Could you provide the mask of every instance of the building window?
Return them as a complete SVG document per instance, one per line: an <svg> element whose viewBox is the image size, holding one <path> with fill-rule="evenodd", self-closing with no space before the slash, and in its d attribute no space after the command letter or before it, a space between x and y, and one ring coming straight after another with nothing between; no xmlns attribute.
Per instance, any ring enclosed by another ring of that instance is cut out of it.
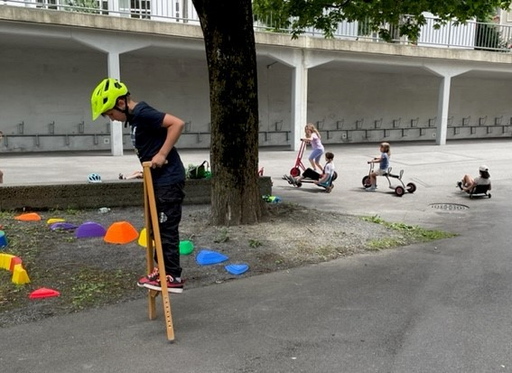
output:
<svg viewBox="0 0 512 373"><path fill-rule="evenodd" d="M107 15L109 14L108 1L109 0L96 0L98 4L98 8L100 9L100 14Z"/></svg>
<svg viewBox="0 0 512 373"><path fill-rule="evenodd" d="M130 3L130 9L131 17L133 18L150 19L151 11L151 6L150 1L152 0L131 0Z"/></svg>
<svg viewBox="0 0 512 373"><path fill-rule="evenodd" d="M58 0L37 0L36 5L37 9L38 8L55 9L56 11L57 7Z"/></svg>

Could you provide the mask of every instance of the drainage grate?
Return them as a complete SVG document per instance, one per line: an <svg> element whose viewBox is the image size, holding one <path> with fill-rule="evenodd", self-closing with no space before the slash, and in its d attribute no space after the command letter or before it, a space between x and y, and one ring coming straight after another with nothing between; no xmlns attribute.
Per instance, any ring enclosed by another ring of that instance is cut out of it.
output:
<svg viewBox="0 0 512 373"><path fill-rule="evenodd" d="M441 210L454 211L465 210L469 209L469 207L465 205L460 204L446 203L436 203L428 205L431 207L431 208Z"/></svg>

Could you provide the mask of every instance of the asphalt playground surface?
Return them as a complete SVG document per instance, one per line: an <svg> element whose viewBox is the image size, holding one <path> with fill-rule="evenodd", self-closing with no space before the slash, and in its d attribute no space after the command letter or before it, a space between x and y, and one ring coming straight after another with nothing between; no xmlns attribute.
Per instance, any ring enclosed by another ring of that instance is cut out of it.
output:
<svg viewBox="0 0 512 373"><path fill-rule="evenodd" d="M416 193L397 197L384 178L379 178L377 192L370 193L363 190L361 180L368 172L367 161L378 155L379 144L326 146L333 154L338 178L331 194L309 183L298 190L281 178L295 165L297 152L283 149L260 149L260 166L273 181L273 193L284 201L352 215L381 216L384 220L455 232L461 235L455 238L341 259L326 263L237 280L217 285L187 290L182 295L171 295L175 342L167 342L160 298L157 302L158 319L148 320L146 299L38 322L0 329L0 370L7 372L175 372L180 373L277 372L512 372L512 248L510 244L512 139L449 142L443 146L420 143L391 144L391 164L394 172L404 169L404 183L414 182ZM69 154L0 155L0 165L6 185L84 181L89 173L99 173L104 180L117 179L118 173L130 173L140 168L135 155L128 152L123 157L113 157L107 154ZM454 186L466 172L476 176L482 163L489 167L492 183L492 198L470 199ZM199 164L210 157L207 150L181 150L183 164Z"/></svg>

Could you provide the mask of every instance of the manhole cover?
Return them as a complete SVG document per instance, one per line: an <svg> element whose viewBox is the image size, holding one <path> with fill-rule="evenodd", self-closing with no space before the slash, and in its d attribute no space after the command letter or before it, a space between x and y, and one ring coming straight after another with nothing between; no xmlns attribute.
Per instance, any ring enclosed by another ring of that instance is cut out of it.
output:
<svg viewBox="0 0 512 373"><path fill-rule="evenodd" d="M435 204L430 204L430 207L436 209L441 210L454 211L465 210L469 209L469 207L465 205L460 204L446 203L433 203Z"/></svg>

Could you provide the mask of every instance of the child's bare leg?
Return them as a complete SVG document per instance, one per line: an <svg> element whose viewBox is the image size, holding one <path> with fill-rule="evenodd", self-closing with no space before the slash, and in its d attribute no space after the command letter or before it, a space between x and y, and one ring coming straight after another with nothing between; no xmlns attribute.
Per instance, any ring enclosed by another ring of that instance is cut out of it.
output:
<svg viewBox="0 0 512 373"><path fill-rule="evenodd" d="M370 175L370 182L371 186L375 186L376 184L376 179L377 175L373 172Z"/></svg>
<svg viewBox="0 0 512 373"><path fill-rule="evenodd" d="M463 176L462 181L462 185L465 187L470 185L473 184L474 181L472 177L468 174L467 174Z"/></svg>
<svg viewBox="0 0 512 373"><path fill-rule="evenodd" d="M323 168L320 163L315 161L315 165L317 166L321 173L323 173Z"/></svg>
<svg viewBox="0 0 512 373"><path fill-rule="evenodd" d="M366 191L374 192L376 189L376 177L377 175L373 172L371 172L369 176L370 185L366 187Z"/></svg>
<svg viewBox="0 0 512 373"><path fill-rule="evenodd" d="M139 174L141 173L139 171L135 171L135 172L128 176L127 176L123 178L128 180L131 179L135 179L140 178Z"/></svg>
<svg viewBox="0 0 512 373"><path fill-rule="evenodd" d="M372 176L373 175L369 174L368 181L366 185L367 186L371 186L372 184Z"/></svg>
<svg viewBox="0 0 512 373"><path fill-rule="evenodd" d="M298 187L302 185L302 181L304 178L304 176L298 176L300 177L293 178L294 184L294 185Z"/></svg>
<svg viewBox="0 0 512 373"><path fill-rule="evenodd" d="M316 164L314 159L309 159L311 166L312 169L316 171Z"/></svg>

